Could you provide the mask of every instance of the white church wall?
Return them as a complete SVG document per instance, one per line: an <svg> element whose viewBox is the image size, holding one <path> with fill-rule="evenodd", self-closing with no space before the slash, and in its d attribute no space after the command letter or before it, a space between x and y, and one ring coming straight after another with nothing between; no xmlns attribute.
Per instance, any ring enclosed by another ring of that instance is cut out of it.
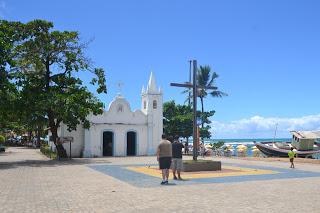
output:
<svg viewBox="0 0 320 213"><path fill-rule="evenodd" d="M67 130L67 126L63 124L62 124L60 128L61 130L60 137L73 137L73 141L71 144L71 156L74 157L81 157L83 152L84 146L84 129L82 125L77 125L77 130L75 131L71 131L71 132ZM64 147L66 151L68 156L70 156L70 143L64 143L63 146Z"/></svg>
<svg viewBox="0 0 320 213"><path fill-rule="evenodd" d="M141 110L137 110L133 112L131 110L129 104L123 97L119 96L110 104L108 111L104 111L102 115L93 116L95 115L93 115L89 116L89 120L94 124L126 124L145 125L146 123L146 116Z"/></svg>
<svg viewBox="0 0 320 213"><path fill-rule="evenodd" d="M103 132L108 131L113 132L113 156L126 156L127 150L127 132L132 131L136 133L136 145L137 143L136 151L136 155L147 155L147 139L146 141L147 128L146 126L128 125L108 125L96 125L90 128L90 133L91 153L91 157L99 157L103 156Z"/></svg>
<svg viewBox="0 0 320 213"><path fill-rule="evenodd" d="M91 146L92 145L91 142L91 134L90 127L89 129L85 129L84 132L84 146L83 157L92 157Z"/></svg>
<svg viewBox="0 0 320 213"><path fill-rule="evenodd" d="M67 130L67 125L66 125L62 123L58 129L57 130L58 137L73 137L73 141L71 145L71 151L72 157L81 157L84 147L84 129L81 124L77 126L77 130L75 131L71 131L71 132ZM64 147L66 151L68 156L70 156L70 143L64 143L63 146ZM54 141L49 141L49 147L50 145L52 151L56 151L56 148L53 142ZM49 138L51 138L52 134L49 130L48 133Z"/></svg>
<svg viewBox="0 0 320 213"><path fill-rule="evenodd" d="M156 84L155 79L152 73L151 74L147 88L146 90L142 89L142 111L147 115L148 127L148 155L154 155L156 151L158 144L160 143L161 137L163 130L163 106L162 92L160 88L157 88Z"/></svg>
<svg viewBox="0 0 320 213"><path fill-rule="evenodd" d="M153 104L150 106L152 111L152 132L153 130L152 137L152 141L151 143L152 149L149 151L151 155L151 153L155 153L158 145L159 145L163 131L163 112L162 114L163 109L162 96L160 95L153 95L155 96L151 96L152 103L155 100L157 104L155 109L153 108Z"/></svg>

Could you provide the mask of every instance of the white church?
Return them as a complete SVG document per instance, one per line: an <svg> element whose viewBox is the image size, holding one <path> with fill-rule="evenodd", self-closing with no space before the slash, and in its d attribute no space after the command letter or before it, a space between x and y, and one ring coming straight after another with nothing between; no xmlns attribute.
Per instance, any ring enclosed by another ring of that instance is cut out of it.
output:
<svg viewBox="0 0 320 213"><path fill-rule="evenodd" d="M90 157L117 156L132 156L155 155L157 147L160 142L163 131L163 94L161 89L157 88L155 79L152 72L146 89L142 88L141 99L141 109L131 110L130 105L126 99L119 94L109 105L108 110L104 110L103 114L95 116L93 115L87 116L91 124L90 129L85 129L79 125L76 131L68 132L66 125L61 124L58 133L59 137L73 137L73 141L71 144L71 157ZM70 157L70 143L64 143L63 145L67 152Z"/></svg>

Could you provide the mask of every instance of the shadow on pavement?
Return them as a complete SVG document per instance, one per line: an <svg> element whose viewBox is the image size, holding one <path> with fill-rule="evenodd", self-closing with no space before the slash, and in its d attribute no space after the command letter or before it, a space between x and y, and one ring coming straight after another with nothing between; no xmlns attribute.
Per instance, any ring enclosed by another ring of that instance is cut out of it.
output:
<svg viewBox="0 0 320 213"><path fill-rule="evenodd" d="M14 169L20 167L52 167L70 165L75 165L94 164L104 163L102 164L111 163L105 160L99 161L93 161L90 159L85 159L77 158L79 159L75 159L51 160L22 160L18 161L6 162L0 161L0 171L6 169Z"/></svg>

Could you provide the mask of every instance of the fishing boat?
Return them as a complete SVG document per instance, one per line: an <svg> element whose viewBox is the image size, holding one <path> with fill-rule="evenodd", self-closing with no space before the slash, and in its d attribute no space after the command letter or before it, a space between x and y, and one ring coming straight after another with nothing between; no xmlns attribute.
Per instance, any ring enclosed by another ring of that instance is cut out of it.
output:
<svg viewBox="0 0 320 213"><path fill-rule="evenodd" d="M255 143L255 145L261 152L267 156L280 157L288 157L288 152L290 151L291 147L293 147L295 152L297 155L297 157L307 158L311 158L316 154L320 154L320 147L318 143L316 142L319 140L320 136L320 131L291 131L292 136L292 140L291 142L283 143L269 142L259 143Z"/></svg>

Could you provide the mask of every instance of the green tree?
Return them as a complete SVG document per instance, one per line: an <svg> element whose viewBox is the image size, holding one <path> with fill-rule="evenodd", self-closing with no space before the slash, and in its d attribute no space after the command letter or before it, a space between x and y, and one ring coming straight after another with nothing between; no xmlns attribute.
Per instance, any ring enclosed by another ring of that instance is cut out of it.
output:
<svg viewBox="0 0 320 213"><path fill-rule="evenodd" d="M217 87L215 84L215 80L219 77L217 73L215 72L211 72L211 70L210 66L206 65L204 66L200 66L200 67L197 73L197 85L203 88L198 90L198 97L200 98L201 106L201 112L204 112L204 97L205 99L208 95L208 93L213 97L220 97L227 96L227 94L223 92L218 90L218 88L216 89L207 89L204 87Z"/></svg>
<svg viewBox="0 0 320 213"><path fill-rule="evenodd" d="M193 131L192 124L192 110L190 106L182 105L176 105L174 101L169 101L171 102L165 102L163 106L163 114L164 120L163 118L164 126L164 134L168 135L169 136L175 136L177 135L181 137L188 138L192 135Z"/></svg>
<svg viewBox="0 0 320 213"><path fill-rule="evenodd" d="M209 134L210 135L209 131L210 127L204 125L208 122L205 121L206 117L204 106L204 99L209 95L212 97L223 97L229 95L219 90L215 83L216 79L219 77L217 73L211 71L211 67L207 65L204 66L200 66L197 72L196 81L197 79L197 84L199 87L197 93L197 95L200 99L201 109L201 113L199 117L200 117L202 121L201 124L201 129L200 133L202 132L203 137L202 138L202 143L204 138L208 138ZM190 89L186 90L182 92L190 94ZM206 89L206 87L216 87L216 89ZM214 111L209 111L213 113L211 116L214 114ZM188 97L187 101L190 98Z"/></svg>
<svg viewBox="0 0 320 213"><path fill-rule="evenodd" d="M187 139L193 135L193 111L190 105L176 105L174 101L164 102L163 109L163 113L164 121L163 119L164 127L164 134L171 136L175 136L177 135L181 137L187 138ZM197 116L202 118L204 124L204 128L200 128L200 134L201 138L211 138L210 127L211 122L209 118L214 115L215 111L203 112L197 110Z"/></svg>
<svg viewBox="0 0 320 213"><path fill-rule="evenodd" d="M21 87L21 101L28 105L32 105L32 111L25 112L26 118L30 118L37 124L44 119L48 119L48 125L52 134L52 139L56 146L59 157L67 157L63 146L57 142L58 135L57 131L61 123L67 124L68 130L76 130L77 125L81 124L87 129L90 125L86 115L91 113L95 115L102 113L103 104L84 86L82 80L75 74L80 71L86 72L88 76L92 72L95 76L91 83L98 86L97 93L107 93L104 70L100 68L93 68L89 62L90 60L84 56L85 44L80 43L78 32L72 31L59 31L53 30L53 23L42 20L34 20L23 25L24 39L17 43L14 49L15 52L14 59L16 63L14 67L17 85Z"/></svg>
<svg viewBox="0 0 320 213"><path fill-rule="evenodd" d="M24 84L19 85L23 88L19 91L19 98L17 106L18 110L17 111L19 114L20 122L23 126L25 130L29 136L28 141L30 141L34 132L37 137L37 141L40 145L40 139L41 133L43 136L44 130L47 126L48 121L45 111L41 108L42 104L36 104L34 103L44 102L41 93L42 93L39 78L35 78L32 72L24 74L24 80L20 82Z"/></svg>
<svg viewBox="0 0 320 213"><path fill-rule="evenodd" d="M210 133L211 126L208 124L211 124L211 120L209 118L213 116L215 113L215 111L213 110L211 111L205 112L197 111L197 117L201 118L201 125L202 125L200 129L200 136L202 140L203 143L205 138L211 138L211 131Z"/></svg>
<svg viewBox="0 0 320 213"><path fill-rule="evenodd" d="M18 22L9 22L5 20L0 20L0 131L4 131L6 129L11 129L18 126L17 118L18 118L15 112L15 104L17 100L18 96L18 91L14 83L13 79L14 77L10 71L11 67L15 67L15 61L13 58L14 52L14 48L17 42L23 39L23 35L22 24Z"/></svg>

